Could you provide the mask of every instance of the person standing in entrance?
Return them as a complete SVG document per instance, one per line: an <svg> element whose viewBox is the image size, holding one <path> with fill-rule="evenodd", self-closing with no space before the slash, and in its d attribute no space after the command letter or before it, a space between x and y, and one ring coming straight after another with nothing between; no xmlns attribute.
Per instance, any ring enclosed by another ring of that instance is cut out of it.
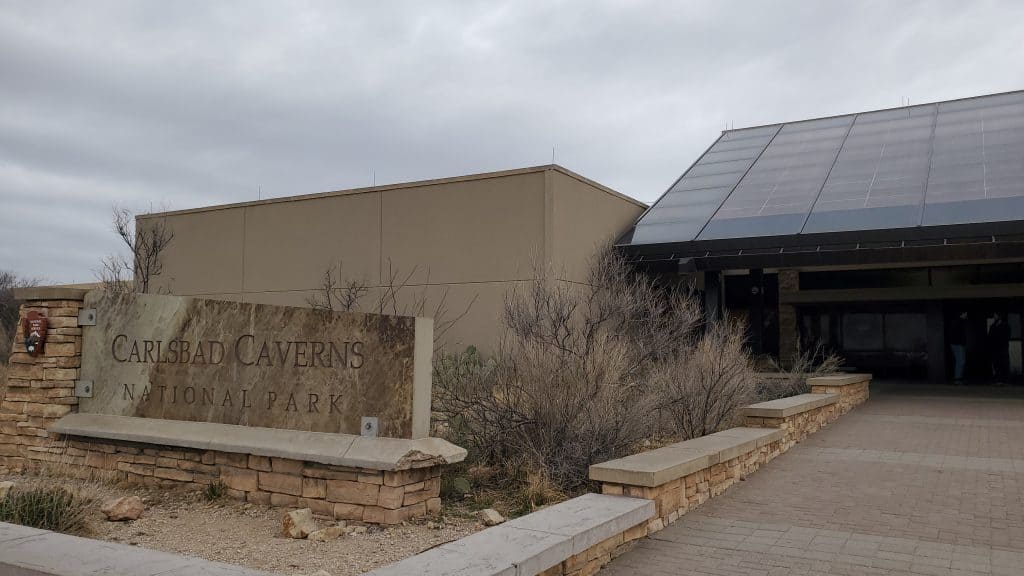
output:
<svg viewBox="0 0 1024 576"><path fill-rule="evenodd" d="M963 312L953 319L950 328L948 339L951 348L954 361L954 380L956 384L962 383L966 362L966 340L967 324L966 326L967 313Z"/></svg>
<svg viewBox="0 0 1024 576"><path fill-rule="evenodd" d="M994 317L988 333L988 343L991 359L992 370L996 381L996 385L1000 385L1004 384L1009 374L1009 350L1010 330L1009 326L1005 321L1001 313L995 313Z"/></svg>

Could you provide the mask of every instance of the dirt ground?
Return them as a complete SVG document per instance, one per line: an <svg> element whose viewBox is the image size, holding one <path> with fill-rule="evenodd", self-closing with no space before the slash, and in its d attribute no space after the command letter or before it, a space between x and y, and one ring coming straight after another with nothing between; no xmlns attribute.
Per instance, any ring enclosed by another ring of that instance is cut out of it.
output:
<svg viewBox="0 0 1024 576"><path fill-rule="evenodd" d="M334 576L356 575L467 535L484 528L470 513L446 510L442 517L386 528L369 525L366 533L346 535L334 541L324 542L291 539L281 536L281 521L286 509L243 503L227 498L209 502L195 490L116 486L61 479L61 483L80 486L103 499L131 495L138 495L146 503L146 510L139 520L128 522L107 522L96 506L91 516L88 533L82 536L176 553L288 575L308 575L322 569ZM323 528L336 524L334 520L317 517L318 527ZM0 479L18 482L33 481L32 477L14 476Z"/></svg>

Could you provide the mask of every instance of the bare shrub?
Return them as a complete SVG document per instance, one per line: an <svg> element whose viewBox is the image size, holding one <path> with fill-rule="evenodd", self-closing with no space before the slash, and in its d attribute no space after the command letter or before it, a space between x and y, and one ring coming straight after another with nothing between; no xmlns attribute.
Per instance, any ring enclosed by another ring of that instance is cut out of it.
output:
<svg viewBox="0 0 1024 576"><path fill-rule="evenodd" d="M675 437L685 437L694 430L711 431L729 420L729 409L749 399L754 383L750 362L742 348L742 333L736 328L702 330L700 307L694 299L633 270L619 255L608 249L593 261L587 284L577 284L556 280L542 269L535 281L507 296L504 317L504 337L493 358L485 359L471 349L462 354L440 356L435 365L435 405L439 431L470 450L471 458L502 469L501 481L519 486L543 480L562 493L576 492L586 484L589 465L638 451L644 440L662 436L666 422ZM658 415L687 407L690 417L665 419ZM689 378L693 384L701 377L701 385L670 385L676 380ZM714 401L695 396L711 395Z"/></svg>
<svg viewBox="0 0 1024 576"><path fill-rule="evenodd" d="M759 383L758 396L760 400L768 400L802 394L810 392L808 378L838 373L844 362L843 358L833 353L828 351L819 344L813 348L804 349L799 346L790 359L785 364L789 368L783 368L775 359L770 360L770 370L779 376L773 378L765 379Z"/></svg>
<svg viewBox="0 0 1024 576"><path fill-rule="evenodd" d="M163 254L174 238L173 232L167 228L164 219L148 219L146 226L140 229L136 227L135 215L126 208L114 207L112 221L113 229L130 254L112 254L103 259L97 275L105 290L119 292L131 292L150 293L153 278L160 275L163 269Z"/></svg>
<svg viewBox="0 0 1024 576"><path fill-rule="evenodd" d="M710 327L693 346L681 352L682 357L661 373L659 394L669 422L669 429L677 431L683 439L693 438L709 434L734 424L738 415L737 409L754 401L757 384L757 376L750 357L744 346L745 332L744 326L736 322L723 322Z"/></svg>

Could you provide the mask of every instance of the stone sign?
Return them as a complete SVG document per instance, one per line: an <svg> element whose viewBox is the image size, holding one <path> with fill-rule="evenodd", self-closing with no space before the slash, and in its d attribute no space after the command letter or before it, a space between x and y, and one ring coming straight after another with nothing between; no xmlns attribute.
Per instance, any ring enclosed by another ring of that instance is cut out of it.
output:
<svg viewBox="0 0 1024 576"><path fill-rule="evenodd" d="M96 309L96 326L84 326L81 379L93 381L93 396L80 399L80 412L231 424L359 435L362 417L377 417L379 436L414 438L428 436L432 339L431 319L328 311L160 295L106 293L95 290L86 296L85 309Z"/></svg>

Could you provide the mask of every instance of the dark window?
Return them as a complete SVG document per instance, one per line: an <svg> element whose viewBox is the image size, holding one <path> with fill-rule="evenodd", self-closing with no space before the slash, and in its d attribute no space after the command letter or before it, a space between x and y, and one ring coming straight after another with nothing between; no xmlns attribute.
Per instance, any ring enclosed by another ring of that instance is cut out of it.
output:
<svg viewBox="0 0 1024 576"><path fill-rule="evenodd" d="M882 313L848 313L843 316L842 324L843 348L852 351L867 351L882 350L884 345L883 318Z"/></svg>

